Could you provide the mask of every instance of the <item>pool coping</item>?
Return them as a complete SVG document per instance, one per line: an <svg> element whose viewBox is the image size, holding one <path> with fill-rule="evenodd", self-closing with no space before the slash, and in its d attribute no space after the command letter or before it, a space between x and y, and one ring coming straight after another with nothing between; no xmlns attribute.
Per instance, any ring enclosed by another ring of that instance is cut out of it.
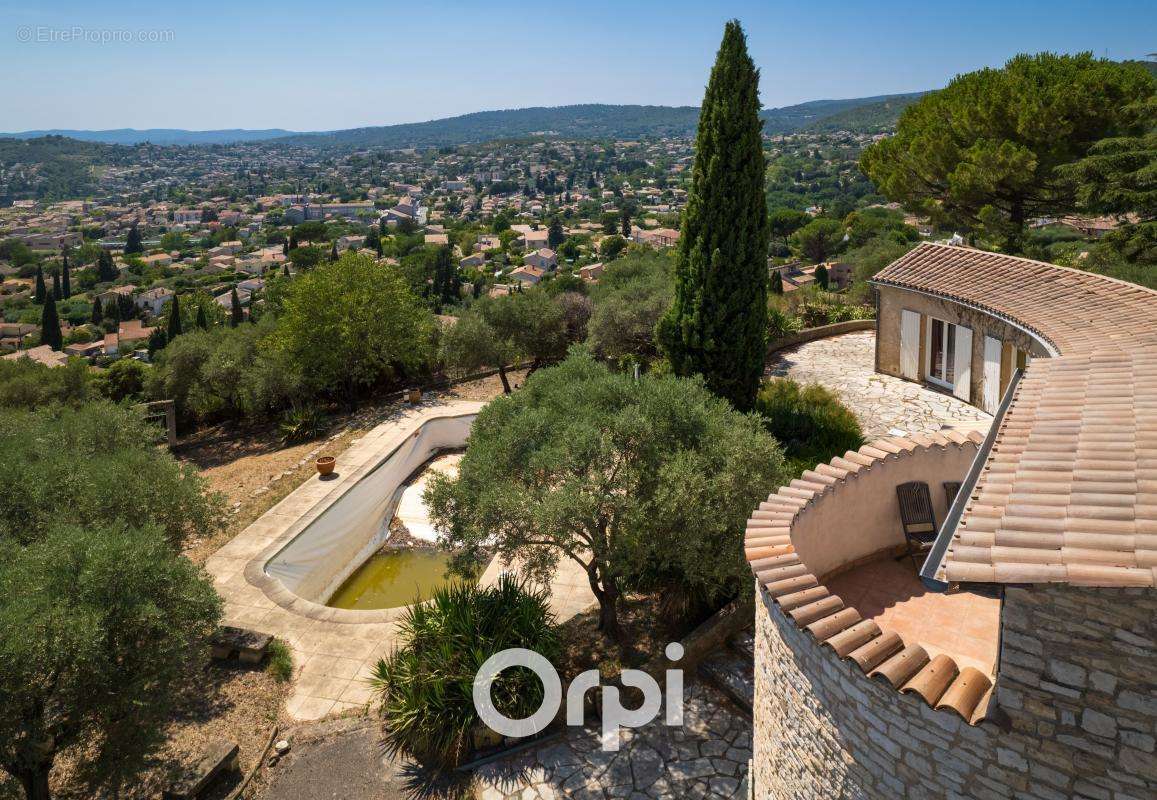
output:
<svg viewBox="0 0 1157 800"><path fill-rule="evenodd" d="M384 426L392 426L393 430L383 432L378 438L388 440L386 447L379 446L349 473L340 473L330 490L315 500L284 528L277 537L245 565L244 574L246 581L262 591L266 597L279 607L312 620L345 624L365 624L394 622L404 614L409 606L372 610L354 610L334 608L300 597L264 571L266 563L298 536L315 520L394 453L409 439L417 435L425 424L436 419L450 419L477 415L486 403L471 401L459 401L454 403L422 409L418 414L406 420L403 426L393 427L390 421L383 423L360 440L359 445ZM304 482L255 522L250 528L274 515L287 513L282 506L296 495L306 496L315 486L324 485L320 476L316 475ZM344 455L339 464L349 461Z"/></svg>

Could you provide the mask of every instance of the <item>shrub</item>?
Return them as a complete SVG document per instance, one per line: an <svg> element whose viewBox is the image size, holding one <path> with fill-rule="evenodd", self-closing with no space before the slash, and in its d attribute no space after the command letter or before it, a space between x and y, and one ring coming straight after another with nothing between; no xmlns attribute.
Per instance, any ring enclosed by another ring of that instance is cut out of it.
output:
<svg viewBox="0 0 1157 800"><path fill-rule="evenodd" d="M803 326L801 319L793 314L774 305L770 305L768 311L768 339L771 343L799 332Z"/></svg>
<svg viewBox="0 0 1157 800"><path fill-rule="evenodd" d="M156 447L158 428L145 422L138 411L103 402L86 404L77 409L55 407L32 411L0 410L0 461L20 467L20 480L0 481L0 540L10 537L25 544L35 540L54 524L70 523L85 527L117 523L134 527L159 526L176 547L188 537L206 536L219 528L224 513L219 497L203 495L204 482L193 467L179 464L169 453Z"/></svg>
<svg viewBox="0 0 1157 800"><path fill-rule="evenodd" d="M0 408L12 408L28 410L56 403L77 405L96 395L97 391L93 384L92 373L84 359L77 358L69 359L65 366L52 368L26 358L11 360L0 360Z"/></svg>
<svg viewBox="0 0 1157 800"><path fill-rule="evenodd" d="M472 698L473 679L484 662L498 651L513 647L528 648L553 661L559 655L560 647L546 590L533 590L505 574L495 586L481 587L467 583L452 584L436 591L429 602L412 605L399 624L400 647L375 665L372 683L381 700L385 724L385 747L392 756L404 754L430 766L447 768L461 764L474 749L474 735L482 731ZM533 672L523 668L504 669L493 684L492 695L496 708L507 717L523 718L537 711L543 699L543 686Z"/></svg>
<svg viewBox="0 0 1157 800"><path fill-rule="evenodd" d="M280 424L283 443L287 444L307 441L319 437L328 427L324 413L316 406L311 405L301 406L295 405L283 414Z"/></svg>
<svg viewBox="0 0 1157 800"><path fill-rule="evenodd" d="M220 616L220 601L204 572L174 551L159 528L151 525L139 530L104 524L78 526L53 524L38 540L25 544L0 538L0 765L24 784L28 797L48 798L50 770L66 751L70 769L98 766L110 792L84 792L90 796L122 796L114 783L140 767L140 755L156 745L166 729L164 722L179 689L202 678L200 667L208 640Z"/></svg>
<svg viewBox="0 0 1157 800"><path fill-rule="evenodd" d="M291 679L293 671L293 663L292 654L288 646L279 639L272 639L268 646L268 660L266 671L278 682L284 683Z"/></svg>
<svg viewBox="0 0 1157 800"><path fill-rule="evenodd" d="M863 444L863 436L858 420L852 411L842 404L834 393L818 384L803 386L790 379L779 378L766 381L757 396L756 409L763 418L767 428L783 445L795 471L812 468L818 463L857 448Z"/></svg>

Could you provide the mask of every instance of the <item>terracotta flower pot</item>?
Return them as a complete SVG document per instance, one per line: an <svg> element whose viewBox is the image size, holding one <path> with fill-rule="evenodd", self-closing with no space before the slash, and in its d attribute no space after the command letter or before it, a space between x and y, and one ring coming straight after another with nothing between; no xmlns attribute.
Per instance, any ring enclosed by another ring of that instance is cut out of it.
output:
<svg viewBox="0 0 1157 800"><path fill-rule="evenodd" d="M322 456L316 459L316 469L321 476L325 476L333 473L335 466L335 458L331 456Z"/></svg>

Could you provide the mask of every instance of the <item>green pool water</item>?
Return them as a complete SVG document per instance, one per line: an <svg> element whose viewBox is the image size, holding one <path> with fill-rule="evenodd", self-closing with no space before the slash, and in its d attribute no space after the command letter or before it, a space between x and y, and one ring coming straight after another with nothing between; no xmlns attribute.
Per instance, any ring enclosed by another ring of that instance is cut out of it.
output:
<svg viewBox="0 0 1157 800"><path fill-rule="evenodd" d="M369 559L341 585L328 602L329 606L343 609L364 610L393 608L412 604L417 599L426 599L438 588L460 579L445 576L449 554L433 550L389 550L378 552Z"/></svg>

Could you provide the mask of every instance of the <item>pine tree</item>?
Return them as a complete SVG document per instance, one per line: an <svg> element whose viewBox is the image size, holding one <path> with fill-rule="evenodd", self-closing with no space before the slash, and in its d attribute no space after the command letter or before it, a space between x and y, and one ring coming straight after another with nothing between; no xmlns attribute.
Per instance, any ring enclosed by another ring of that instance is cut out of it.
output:
<svg viewBox="0 0 1157 800"><path fill-rule="evenodd" d="M62 298L67 299L71 297L70 268L67 252L62 252L62 265L61 269L62 281Z"/></svg>
<svg viewBox="0 0 1157 800"><path fill-rule="evenodd" d="M63 346L63 340L60 323L57 311L55 297L49 294L45 300L41 318L41 334L40 338L41 344L47 344L54 350L60 351Z"/></svg>
<svg viewBox="0 0 1157 800"><path fill-rule="evenodd" d="M181 313L178 296L174 296L169 306L169 316L167 330L167 341L171 342L182 333Z"/></svg>
<svg viewBox="0 0 1157 800"><path fill-rule="evenodd" d="M244 315L242 306L235 286L231 292L231 307L230 326L236 328L244 321Z"/></svg>
<svg viewBox="0 0 1157 800"><path fill-rule="evenodd" d="M45 303L47 296L47 290L44 279L43 268L38 265L37 268L35 282L35 292L34 301L37 303Z"/></svg>
<svg viewBox="0 0 1157 800"><path fill-rule="evenodd" d="M135 254L143 252L143 246L141 236L135 223L131 228L128 234L124 251L125 255Z"/></svg>
<svg viewBox="0 0 1157 800"><path fill-rule="evenodd" d="M99 297L96 297L92 305L91 322L94 326L100 326L103 321L103 310L102 303Z"/></svg>
<svg viewBox="0 0 1157 800"><path fill-rule="evenodd" d="M768 226L764 185L765 162L762 145L758 90L759 74L747 52L745 35L738 21L728 21L700 110L691 188L682 222L674 303L659 324L659 339L675 373L683 376L702 374L713 393L729 399L740 411L752 408L764 367L766 348Z"/></svg>

